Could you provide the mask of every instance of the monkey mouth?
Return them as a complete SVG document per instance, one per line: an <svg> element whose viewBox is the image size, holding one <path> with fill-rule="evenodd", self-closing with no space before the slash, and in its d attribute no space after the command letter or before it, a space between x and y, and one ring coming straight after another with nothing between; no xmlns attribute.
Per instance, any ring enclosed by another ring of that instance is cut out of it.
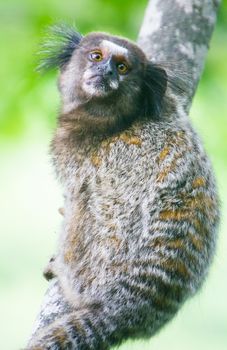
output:
<svg viewBox="0 0 227 350"><path fill-rule="evenodd" d="M94 85L98 87L105 88L107 91L110 86L110 82L109 79L108 79L104 76L100 74L96 74L92 76L91 76L87 83L89 84L87 85Z"/></svg>
<svg viewBox="0 0 227 350"><path fill-rule="evenodd" d="M104 76L100 74L95 74L91 76L90 76L83 85L84 90L88 92L90 95L99 96L105 96L108 94L109 94L118 88L118 82L114 81L111 79L109 79Z"/></svg>
<svg viewBox="0 0 227 350"><path fill-rule="evenodd" d="M88 82L87 80L87 84L98 83L103 83L104 79L103 75L99 74L95 74L91 76L90 75Z"/></svg>

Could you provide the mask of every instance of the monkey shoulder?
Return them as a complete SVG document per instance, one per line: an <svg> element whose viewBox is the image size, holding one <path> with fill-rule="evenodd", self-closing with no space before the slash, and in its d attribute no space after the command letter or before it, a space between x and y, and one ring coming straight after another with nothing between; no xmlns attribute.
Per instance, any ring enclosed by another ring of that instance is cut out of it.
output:
<svg viewBox="0 0 227 350"><path fill-rule="evenodd" d="M110 137L102 141L98 148L94 149L90 154L90 161L97 170L101 167L108 169L112 168L116 171L121 168L127 172L131 169L135 173L139 170L146 173L146 171L151 174L158 173L161 181L170 174L177 172L176 175L187 170L190 171L192 165L202 168L202 166L209 167L205 153L200 140L195 132L189 123L180 123L176 126L176 121L172 122L149 122L137 125L116 135Z"/></svg>

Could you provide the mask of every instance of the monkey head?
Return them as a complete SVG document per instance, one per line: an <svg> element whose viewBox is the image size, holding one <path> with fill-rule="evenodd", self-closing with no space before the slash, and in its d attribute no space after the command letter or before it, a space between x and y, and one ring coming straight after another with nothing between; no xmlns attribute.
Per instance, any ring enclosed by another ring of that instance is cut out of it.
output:
<svg viewBox="0 0 227 350"><path fill-rule="evenodd" d="M81 106L85 108L91 107L91 113L95 116L109 116L117 118L121 117L129 120L138 116L157 117L160 113L166 89L167 81L167 74L163 68L149 61L140 47L134 43L126 39L104 33L93 33L83 36L70 27L63 25L53 27L52 31L54 35L47 45L46 56L42 63L42 67L47 68L60 67L59 87L62 98L62 105L63 113L69 113Z"/></svg>

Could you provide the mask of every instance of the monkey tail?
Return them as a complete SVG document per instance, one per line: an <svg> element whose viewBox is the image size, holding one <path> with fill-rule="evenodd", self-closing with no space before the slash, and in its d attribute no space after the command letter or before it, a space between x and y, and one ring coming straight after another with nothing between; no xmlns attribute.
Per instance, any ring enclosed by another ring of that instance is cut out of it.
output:
<svg viewBox="0 0 227 350"><path fill-rule="evenodd" d="M117 315L117 311L113 312L107 311L100 307L92 307L85 309L80 309L66 314L56 321L40 330L38 332L33 338L25 350L102 350L106 350L115 345L119 345L124 338L129 335L124 333L123 329L120 325L121 321Z"/></svg>

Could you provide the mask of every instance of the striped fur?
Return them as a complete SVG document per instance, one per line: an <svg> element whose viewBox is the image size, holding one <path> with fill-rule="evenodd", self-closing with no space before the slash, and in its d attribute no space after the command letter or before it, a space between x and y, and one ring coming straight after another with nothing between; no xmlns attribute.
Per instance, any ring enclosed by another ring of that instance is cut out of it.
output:
<svg viewBox="0 0 227 350"><path fill-rule="evenodd" d="M54 270L63 288L65 297L72 306L72 312L66 315L38 333L28 348L35 350L60 349L107 349L129 338L149 338L174 316L186 299L197 291L204 280L214 252L219 213L214 176L209 162L198 137L192 128L186 116L179 112L177 100L172 111L166 106L161 120L137 118L130 126L111 135L99 137L95 135L78 139L78 128L74 118L64 115L60 116L57 130L52 145L52 150L55 167L66 193L64 222L61 230L58 253L54 263Z"/></svg>

